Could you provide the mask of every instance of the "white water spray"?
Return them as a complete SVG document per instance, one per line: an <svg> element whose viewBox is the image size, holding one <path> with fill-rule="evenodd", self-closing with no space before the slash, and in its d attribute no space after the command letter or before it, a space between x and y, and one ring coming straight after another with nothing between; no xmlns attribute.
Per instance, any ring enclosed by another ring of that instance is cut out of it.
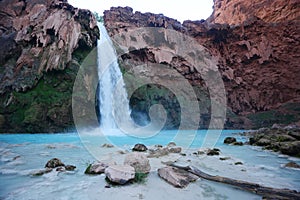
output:
<svg viewBox="0 0 300 200"><path fill-rule="evenodd" d="M116 129L120 129L119 125L126 125L130 120L130 112L129 103L125 86L119 66L115 49L106 29L103 24L99 23L97 24L100 29L100 39L98 42L98 66L99 88L99 92L98 96L100 100L100 115L101 117L100 128L105 131ZM114 113L118 113L117 115Z"/></svg>

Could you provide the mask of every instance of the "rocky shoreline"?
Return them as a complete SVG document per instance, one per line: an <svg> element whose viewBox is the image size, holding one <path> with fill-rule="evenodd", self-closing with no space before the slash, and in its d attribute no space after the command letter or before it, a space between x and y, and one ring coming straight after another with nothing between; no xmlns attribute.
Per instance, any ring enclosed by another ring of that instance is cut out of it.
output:
<svg viewBox="0 0 300 200"><path fill-rule="evenodd" d="M212 158L221 164L232 163L231 165L236 166L235 170L245 172L249 169L242 162L227 156L222 155L222 150L216 148L212 149L203 149L188 151L183 151L181 147L177 146L174 142L170 142L167 146L158 145L152 146L147 146L143 144L137 144L129 151L117 151L113 145L109 144L104 144L100 147L110 151L116 151L116 155L113 160L97 161L88 165L84 173L87 175L102 175L106 182L105 188L109 188L119 186L143 183L147 182L147 177L154 173L167 183L177 188L185 188L191 183L196 181L200 178L232 185L246 191L258 194L267 199L277 198L284 199L300 197L300 193L294 190L275 188L238 179L225 176L213 175L207 173L204 167L199 166L195 167L198 159L208 158ZM54 158L47 162L44 169L32 173L33 176L40 176L54 171L66 173L68 171L72 171L76 170L76 166L72 165L65 165L60 159ZM235 145L239 143L232 137L224 139L224 143ZM290 162L283 167L296 168L300 168L296 163Z"/></svg>
<svg viewBox="0 0 300 200"><path fill-rule="evenodd" d="M275 125L271 128L262 128L256 131L252 131L243 134L249 137L249 143L246 144L248 144L256 146L260 146L267 150L272 150L272 151L281 153L287 155L296 157L300 157L300 128L291 126L282 127L282 126Z"/></svg>

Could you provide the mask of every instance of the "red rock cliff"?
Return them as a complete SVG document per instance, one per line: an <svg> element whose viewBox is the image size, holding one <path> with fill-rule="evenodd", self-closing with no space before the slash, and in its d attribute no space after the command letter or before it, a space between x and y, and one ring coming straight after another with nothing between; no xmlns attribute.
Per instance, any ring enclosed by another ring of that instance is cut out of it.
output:
<svg viewBox="0 0 300 200"><path fill-rule="evenodd" d="M0 113L0 132L6 132L20 133L28 132L32 133L43 132L59 132L74 127L72 116L72 93L74 81L80 64L88 53L96 46L99 36L99 32L95 18L90 11L81 9L75 8L68 4L66 0L1 0L0 5Z"/></svg>
<svg viewBox="0 0 300 200"><path fill-rule="evenodd" d="M25 91L36 83L42 75L42 73L55 69L65 69L72 59L72 54L76 49L84 46L92 48L96 43L98 35L95 31L97 27L96 21L90 11L75 8L68 4L66 0L24 0L20 1L16 0L4 0L0 2L0 14L1 18L0 25L0 64L3 73L0 76L0 94L11 89L18 91Z"/></svg>
<svg viewBox="0 0 300 200"><path fill-rule="evenodd" d="M120 34L136 27L159 27L175 30L191 36L200 44L206 47L218 60L218 64L226 89L228 106L232 112L227 119L228 127L250 128L269 126L273 123L288 123L300 120L299 104L300 100L300 59L299 55L300 49L299 38L300 29L299 16L300 10L298 1L248 1L244 0L220 1L216 0L213 15L206 21L185 21L182 25L177 21L164 16L147 13L143 14L139 12L132 13L132 8L114 8L104 13L105 24L111 35ZM201 80L199 82L199 73L186 63L187 62L167 63L173 66L189 80L191 84L204 86ZM122 56L122 60L128 62L128 58L145 62L159 62L154 55L159 54L160 49L140 50L140 53L130 51L129 56Z"/></svg>
<svg viewBox="0 0 300 200"><path fill-rule="evenodd" d="M269 23L274 23L291 21L300 19L300 14L299 10L300 8L299 0L249 0L214 0L214 11L209 21L212 23L228 24L233 25L238 25L246 21L251 18L256 17L260 18L263 21Z"/></svg>

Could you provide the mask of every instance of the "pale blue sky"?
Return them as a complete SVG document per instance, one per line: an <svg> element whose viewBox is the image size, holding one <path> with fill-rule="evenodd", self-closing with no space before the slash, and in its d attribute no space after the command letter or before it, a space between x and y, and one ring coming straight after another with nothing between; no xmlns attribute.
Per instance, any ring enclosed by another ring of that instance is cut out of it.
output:
<svg viewBox="0 0 300 200"><path fill-rule="evenodd" d="M189 19L192 20L197 20L206 19L210 16L212 12L213 0L67 0L70 4L76 7L88 9L94 12L95 11L102 15L103 11L109 9L113 6L128 6L132 7L134 11L149 12L158 14L162 13L166 16L176 19L182 22Z"/></svg>

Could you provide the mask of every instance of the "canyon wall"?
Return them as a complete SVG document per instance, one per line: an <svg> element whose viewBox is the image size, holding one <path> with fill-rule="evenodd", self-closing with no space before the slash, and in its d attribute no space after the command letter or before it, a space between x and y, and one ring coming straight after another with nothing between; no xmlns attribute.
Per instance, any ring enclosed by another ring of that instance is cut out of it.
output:
<svg viewBox="0 0 300 200"><path fill-rule="evenodd" d="M257 128L265 126L271 126L275 123L282 123L287 124L300 122L300 80L299 35L300 31L299 16L300 11L299 6L295 1L280 1L280 5L273 1L255 1L237 0L228 1L216 0L212 16L205 21L186 21L182 24L176 20L160 15L148 13L132 12L132 8L112 8L104 13L105 24L112 37L121 36L131 31L144 27L149 27L176 31L193 38L195 42L204 46L207 50L217 61L217 65L226 89L227 107L226 128ZM209 118L211 108L207 100L209 96L205 82L198 71L186 60L173 54L169 61L161 60L159 55L165 55L166 47L149 48L145 47L141 49L134 49L121 55L119 60L125 71L143 63L160 63L174 69L189 81L198 95L199 105L203 105L200 122L201 128L205 128L211 119ZM131 97L132 106L136 106L136 99L142 99L149 102L146 108L140 105L138 109L144 111L152 104L158 101L150 97L147 91L142 94L139 90L136 95ZM178 117L173 117L174 124L178 123ZM232 13L234 9L234 16L230 17ZM123 43L130 43L128 39ZM180 108L173 108L173 110L180 110ZM150 42L156 38L150 38Z"/></svg>
<svg viewBox="0 0 300 200"><path fill-rule="evenodd" d="M280 0L253 0L249 1L243 0L214 0L213 13L208 20L210 23L214 23L234 25L239 25L248 20L252 18L258 18L265 22L270 23L277 23L296 20L300 20L300 15L299 10L300 6L298 0L288 0L284 1Z"/></svg>
<svg viewBox="0 0 300 200"><path fill-rule="evenodd" d="M257 128L265 126L271 126L275 123L300 123L300 97L299 18L300 8L296 0L283 1L275 0L252 1L242 0L214 0L214 13L207 20L179 22L159 14L133 12L131 8L112 8L104 13L105 25L113 38L127 44L144 44L144 46L129 46L128 51L122 51L122 45L118 46L119 61L128 89L136 88L130 96L130 104L133 111L132 117L141 123L148 120L147 113L153 104L163 104L168 116L165 128L179 128L182 118L182 98L177 96L176 90L170 90L168 86L185 90L184 82L196 95L200 117L194 120L192 115L186 118L192 121L199 122L200 128L207 128L213 119L212 114L214 101L220 104L222 97L212 95L209 87L216 88L216 85L211 86L204 77L205 73L210 73L210 69L197 66L194 61L205 63L210 58L216 66L225 88L226 110L225 128ZM0 5L0 133L21 132L56 132L67 131L74 128L74 120L72 116L72 103L73 87L80 65L85 62L88 66L85 76L81 78L83 82L77 86L81 92L75 95L76 100L88 105L95 103L95 95L91 92L96 90L97 81L92 74L97 74L95 46L99 37L99 31L93 14L89 11L72 7L66 0L1 0ZM75 112L84 119L82 126L97 126L93 115L96 109L86 110L84 105L75 107ZM173 36L167 35L169 30L173 34L179 33L181 39L186 36L192 40L185 48L188 53L183 56L181 50L183 45L175 41ZM140 35L135 31L145 27L160 30L159 35ZM154 82L137 88L130 80ZM131 73L138 71L144 79L136 80ZM191 107L186 110L191 113L195 107ZM198 50L199 55L195 55L193 50ZM172 43L165 42L172 38ZM204 57L198 59L200 54Z"/></svg>
<svg viewBox="0 0 300 200"><path fill-rule="evenodd" d="M64 131L74 128L72 116L72 97L73 85L80 65L83 61L86 55L96 46L99 35L96 19L90 11L72 7L66 0L2 0L0 4L0 91L1 98L0 101L0 132L55 132ZM96 65L94 71L97 70Z"/></svg>

